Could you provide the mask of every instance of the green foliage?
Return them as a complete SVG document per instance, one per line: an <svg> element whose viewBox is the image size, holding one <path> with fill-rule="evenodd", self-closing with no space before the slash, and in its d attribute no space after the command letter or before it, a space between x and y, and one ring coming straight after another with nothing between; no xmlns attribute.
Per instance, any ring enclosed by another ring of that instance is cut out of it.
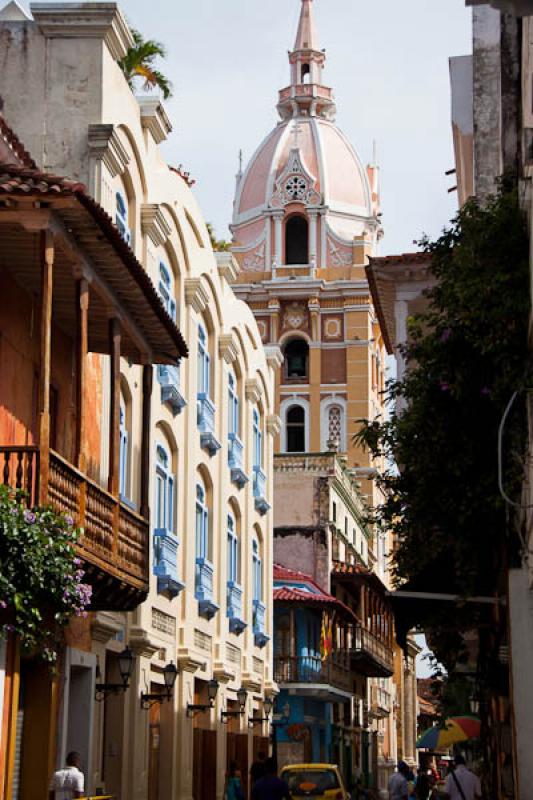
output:
<svg viewBox="0 0 533 800"><path fill-rule="evenodd" d="M511 395L527 386L531 375L527 347L529 304L528 236L515 191L504 188L483 207L470 200L436 242L423 241L426 251L431 254L431 270L437 282L428 293L428 311L409 319L409 339L402 352L409 366L402 380L388 383L387 396L394 408L400 396L405 402L403 411L392 411L390 420L363 421L358 438L376 457L384 456L393 467L381 478L386 500L375 512L375 522L395 533L397 545L393 565L397 581L407 581L418 590L452 592L462 596L494 593L502 561L508 555L506 508L498 488L498 428ZM518 401L506 427L503 469L507 493L516 499L520 496L526 435L523 402ZM432 638L439 642L450 628L450 608L430 611L421 605L419 622L432 628ZM455 627L446 640L457 656L461 647L460 626L474 623L472 605L453 610Z"/></svg>
<svg viewBox="0 0 533 800"><path fill-rule="evenodd" d="M208 222L206 224L212 247L215 252L219 252L228 251L231 249L231 243L225 240L217 240L216 235L214 228L212 224Z"/></svg>
<svg viewBox="0 0 533 800"><path fill-rule="evenodd" d="M13 493L7 486L0 486L0 636L13 631L19 638L24 651L37 650L47 661L55 660L59 629L66 624L73 615L85 615L91 596L91 587L84 583L80 559L76 557L75 544L80 532L74 528L72 519L58 514L49 507L28 509L21 493Z"/></svg>
<svg viewBox="0 0 533 800"><path fill-rule="evenodd" d="M140 32L132 29L134 44L128 51L125 57L118 62L131 88L133 88L135 77L140 77L144 79L144 89L150 89L157 87L162 91L163 97L167 99L172 96L172 85L165 75L154 67L156 58L166 58L166 50L162 44L153 40L144 40Z"/></svg>

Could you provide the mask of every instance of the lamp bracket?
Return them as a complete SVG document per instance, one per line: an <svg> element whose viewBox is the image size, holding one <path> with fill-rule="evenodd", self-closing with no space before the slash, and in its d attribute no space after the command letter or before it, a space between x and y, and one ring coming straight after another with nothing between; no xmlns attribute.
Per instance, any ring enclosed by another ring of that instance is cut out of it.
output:
<svg viewBox="0 0 533 800"><path fill-rule="evenodd" d="M141 703L141 708L144 710L148 710L153 706L157 704L161 704L166 701L170 701L173 695L169 692L165 693L157 693L151 694L141 693L140 701Z"/></svg>
<svg viewBox="0 0 533 800"><path fill-rule="evenodd" d="M100 683L95 684L95 702L103 702L109 695L116 695L126 691L129 687L129 682L124 682L115 684L113 683L106 684Z"/></svg>
<svg viewBox="0 0 533 800"><path fill-rule="evenodd" d="M196 713L204 712L213 708L214 708L214 703L209 703L205 704L187 704L186 714L188 718L193 718Z"/></svg>

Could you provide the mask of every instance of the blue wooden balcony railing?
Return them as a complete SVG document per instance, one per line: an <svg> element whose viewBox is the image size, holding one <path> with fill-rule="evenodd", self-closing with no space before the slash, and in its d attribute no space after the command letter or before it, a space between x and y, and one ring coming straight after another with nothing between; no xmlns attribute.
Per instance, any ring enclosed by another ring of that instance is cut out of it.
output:
<svg viewBox="0 0 533 800"><path fill-rule="evenodd" d="M169 406L174 415L178 415L187 404L180 390L180 375L178 366L168 365L159 365L157 369L157 377L161 387L161 402Z"/></svg>
<svg viewBox="0 0 533 800"><path fill-rule="evenodd" d="M210 397L204 392L200 392L197 396L197 422L200 435L201 446L212 456L219 450L221 446L215 435L215 415L216 409Z"/></svg>
<svg viewBox="0 0 533 800"><path fill-rule="evenodd" d="M266 498L266 475L259 466L254 466L254 491L255 507L261 514L265 514L270 509L270 505Z"/></svg>
<svg viewBox="0 0 533 800"><path fill-rule="evenodd" d="M196 576L195 595L199 603L200 614L210 619L215 615L219 608L213 599L213 576L214 572L213 565L206 559L200 557L196 559Z"/></svg>
<svg viewBox="0 0 533 800"><path fill-rule="evenodd" d="M243 594L242 589L235 581L228 581L227 586L227 616L229 620L229 627L231 632L238 634L243 632L247 625L243 618L242 607L242 600Z"/></svg>
<svg viewBox="0 0 533 800"><path fill-rule="evenodd" d="M249 480L244 470L243 462L244 456L244 445L236 433L230 433L228 437L229 441L228 452L228 465L231 471L231 480L241 489Z"/></svg>
<svg viewBox="0 0 533 800"><path fill-rule="evenodd" d="M263 602L259 600L253 600L253 629L255 644L260 647L264 647L268 642L270 638L266 633L266 608Z"/></svg>
<svg viewBox="0 0 533 800"><path fill-rule="evenodd" d="M154 530L154 559L153 572L157 577L158 593L166 592L172 597L176 597L184 587L178 576L178 552L179 540L174 534L166 529L159 528Z"/></svg>

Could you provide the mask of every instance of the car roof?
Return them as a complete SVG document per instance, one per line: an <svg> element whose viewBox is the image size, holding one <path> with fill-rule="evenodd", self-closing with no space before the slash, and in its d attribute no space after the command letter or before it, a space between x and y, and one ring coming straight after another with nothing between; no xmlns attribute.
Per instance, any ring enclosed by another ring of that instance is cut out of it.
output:
<svg viewBox="0 0 533 800"><path fill-rule="evenodd" d="M334 764L326 763L301 763L297 764L291 764L285 765L282 769L282 771L288 769L308 769L306 770L315 769L329 769L338 770L338 765Z"/></svg>

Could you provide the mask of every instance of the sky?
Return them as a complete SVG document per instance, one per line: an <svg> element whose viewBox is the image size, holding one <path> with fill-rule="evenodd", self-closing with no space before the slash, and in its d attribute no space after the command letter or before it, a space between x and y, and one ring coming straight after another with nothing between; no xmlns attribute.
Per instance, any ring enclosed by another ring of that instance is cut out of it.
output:
<svg viewBox="0 0 533 800"><path fill-rule="evenodd" d="M454 177L443 174L453 166L448 57L471 52L471 10L466 10L462 0L314 0L320 46L328 52L324 82L335 90L338 124L352 142L364 163L371 160L375 140L381 173L384 237L380 254L409 251L424 232L435 237L456 211L456 193L448 194L447 189L455 184ZM289 84L287 52L293 45L300 7L300 0L123 0L121 5L130 23L146 36L164 42L168 52L164 69L174 85L174 95L167 107L175 129L164 148L169 162L183 165L197 181L195 191L205 218L213 223L219 238L228 238L239 149L243 150L245 163L278 120L275 108L277 90Z"/></svg>

